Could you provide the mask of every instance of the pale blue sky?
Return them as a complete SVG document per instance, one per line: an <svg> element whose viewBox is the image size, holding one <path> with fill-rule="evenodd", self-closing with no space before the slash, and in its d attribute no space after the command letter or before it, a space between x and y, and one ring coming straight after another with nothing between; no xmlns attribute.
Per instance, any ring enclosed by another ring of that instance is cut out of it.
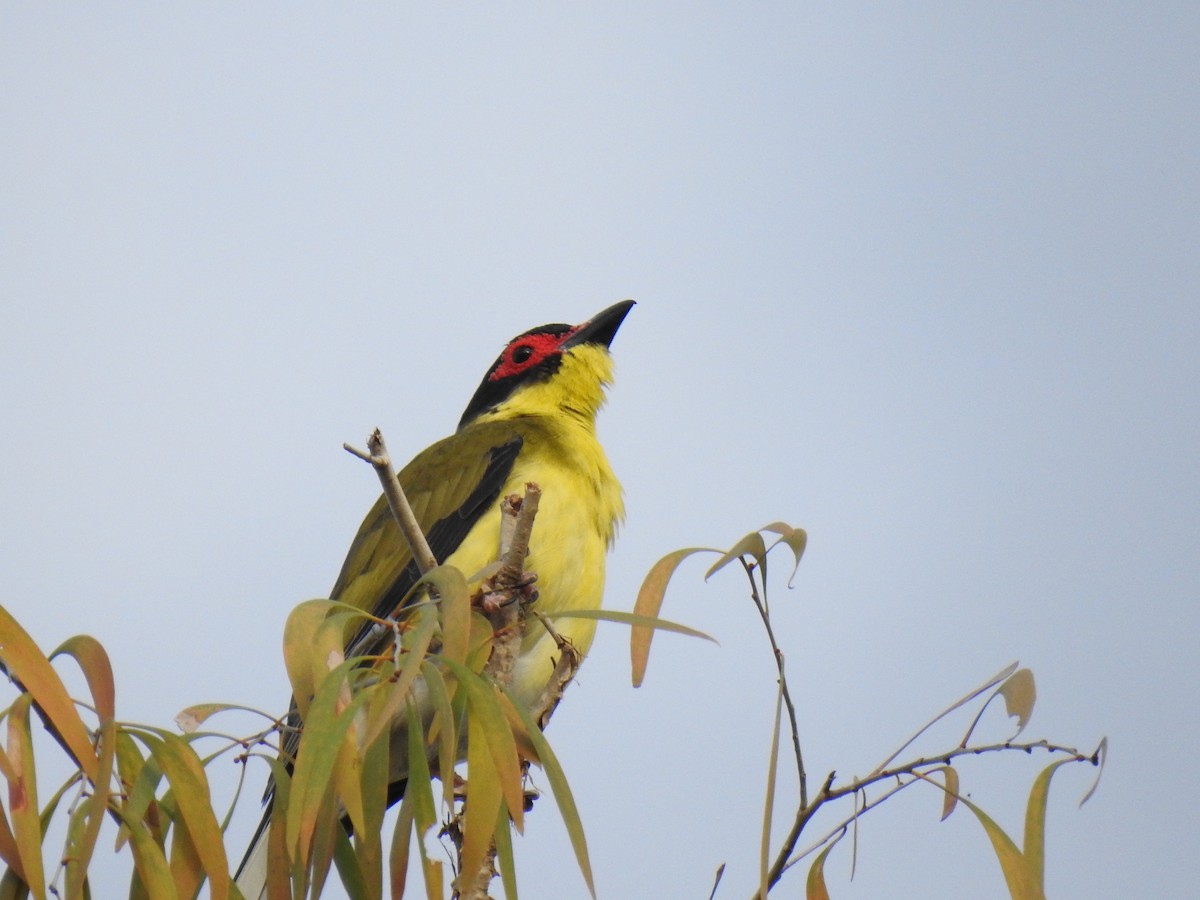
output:
<svg viewBox="0 0 1200 900"><path fill-rule="evenodd" d="M0 398L0 598L47 648L81 630L101 638L114 658L122 716L165 724L183 705L220 699L280 709L288 693L278 643L290 607L327 591L377 484L340 446L379 425L400 457L451 431L485 367L511 335L546 321L577 321L625 296L639 301L614 345L619 375L601 432L626 491L629 517L610 565L609 606L627 608L652 561L677 546L724 543L780 517L810 530L810 549L792 590L774 598L813 775L865 773L922 720L1015 658L1035 669L1042 697L1027 734L1091 748L1107 733L1113 753L1099 794L1077 811L1091 771L1059 773L1051 797L1047 881L1050 897L1184 896L1197 880L1197 743L1200 258L1200 10L1192 3L640 4L307 8L284 4L55 8L7 5L0 13ZM718 863L729 864L721 897L747 897L753 882L773 691L771 663L737 577L700 584L701 564L682 570L664 613L713 633L722 644L659 640L644 689L629 689L624 629L607 627L549 733L575 785L603 898L705 897ZM835 897L1005 897L984 833L964 810L939 825L940 795L916 792L863 820L855 881L843 846L828 866ZM560 823L546 803L517 847L527 896L582 896ZM1014 832L1037 764L1024 759L964 768L963 788ZM997 713L987 734L1008 734Z"/></svg>

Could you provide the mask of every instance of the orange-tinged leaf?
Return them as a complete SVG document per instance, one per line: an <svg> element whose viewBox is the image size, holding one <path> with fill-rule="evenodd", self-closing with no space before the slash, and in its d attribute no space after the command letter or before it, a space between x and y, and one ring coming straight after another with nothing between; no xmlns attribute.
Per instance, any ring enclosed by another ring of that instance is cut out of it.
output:
<svg viewBox="0 0 1200 900"><path fill-rule="evenodd" d="M49 657L51 661L59 655L68 655L76 660L85 676L98 716L101 722L115 718L115 689L112 669L107 653L99 642L87 635L79 635L69 639L59 646Z"/></svg>
<svg viewBox="0 0 1200 900"><path fill-rule="evenodd" d="M943 794L943 807L940 821L945 821L952 813L956 807L959 791L959 779L957 770L949 765L933 769L930 774L940 771L944 773L945 779L945 790Z"/></svg>
<svg viewBox="0 0 1200 900"><path fill-rule="evenodd" d="M1032 670L1023 667L1015 672L999 686L997 692L1005 698L1007 714L1018 718L1018 727L1014 737L1025 728L1032 714L1036 698L1036 690Z"/></svg>
<svg viewBox="0 0 1200 900"><path fill-rule="evenodd" d="M79 715L58 674L30 637L5 608L0 605L0 657L10 673L32 697L40 712L47 720L59 739L89 779L95 780L98 764L87 729Z"/></svg>
<svg viewBox="0 0 1200 900"><path fill-rule="evenodd" d="M32 699L29 693L21 693L8 712L8 728L7 755L14 777L9 780L9 805L15 839L25 880L37 900L45 900L45 880L42 856L42 827L39 815L32 741L30 730L30 710Z"/></svg>
<svg viewBox="0 0 1200 900"><path fill-rule="evenodd" d="M824 865L830 852L836 844L836 840L828 844L822 852L817 856L809 870L806 882L806 900L830 900L823 872Z"/></svg>
<svg viewBox="0 0 1200 900"><path fill-rule="evenodd" d="M753 557L757 565L761 567L764 563L766 554L766 547L764 539L759 532L755 531L744 536L715 562L706 573L704 577L706 581L714 574L733 561L748 555Z"/></svg>
<svg viewBox="0 0 1200 900"><path fill-rule="evenodd" d="M663 602L666 589L674 572L685 559L699 552L721 552L707 548L687 548L674 551L661 558L651 569L643 581L634 605L634 614L649 618L657 618ZM633 686L638 687L643 682L651 643L655 631L651 628L635 626L631 631L630 642Z"/></svg>
<svg viewBox="0 0 1200 900"><path fill-rule="evenodd" d="M521 704L513 702L513 707L525 724L528 736L537 753L538 763L546 775L575 853L577 863L591 896L595 897L594 881L584 831L578 809L564 771L550 745L528 711Z"/></svg>
<svg viewBox="0 0 1200 900"><path fill-rule="evenodd" d="M23 880L23 869L21 865L18 848L3 807L0 805L0 858L8 868L13 869ZM0 755L6 756L0 748Z"/></svg>

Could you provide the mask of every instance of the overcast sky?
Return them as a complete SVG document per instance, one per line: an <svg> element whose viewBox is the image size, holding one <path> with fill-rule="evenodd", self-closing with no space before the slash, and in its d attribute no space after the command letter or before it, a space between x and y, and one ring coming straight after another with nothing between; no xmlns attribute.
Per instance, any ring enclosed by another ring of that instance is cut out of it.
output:
<svg viewBox="0 0 1200 900"><path fill-rule="evenodd" d="M224 699L281 711L288 695L279 643L288 610L327 591L378 484L369 469L340 450L378 424L402 457L451 431L485 368L510 336L543 322L577 322L622 297L639 301L614 344L618 376L600 433L627 492L628 519L609 564L608 606L626 610L656 558L681 545L724 545L776 518L808 528L811 546L790 593L779 581L773 599L813 776L866 774L926 718L1016 658L1035 671L1041 696L1027 735L1091 749L1108 734L1112 756L1098 795L1078 811L1092 770L1060 770L1050 796L1047 886L1050 897L1181 896L1197 882L1198 808L1200 325L1200 8L1191 3L358 5L317 11L284 4L5 6L0 13L0 599L47 649L77 631L96 635L114 658L121 717L164 725L187 704ZM629 687L626 630L608 625L549 731L576 790L602 898L706 897L717 865L729 864L720 898L751 894L774 694L773 665L742 582L732 571L704 584L698 562L681 570L663 613L713 633L721 646L667 636L656 641L645 688ZM1006 897L983 830L964 809L939 825L940 794L916 789L863 819L854 881L845 844L827 866L834 897ZM526 897L584 896L562 828L550 803L538 808L516 850ZM962 789L1019 835L1026 793L1045 757L964 764ZM985 717L980 736L1002 740L1010 729L999 710ZM236 824L236 845L258 817L252 801ZM780 895L802 892L801 868Z"/></svg>

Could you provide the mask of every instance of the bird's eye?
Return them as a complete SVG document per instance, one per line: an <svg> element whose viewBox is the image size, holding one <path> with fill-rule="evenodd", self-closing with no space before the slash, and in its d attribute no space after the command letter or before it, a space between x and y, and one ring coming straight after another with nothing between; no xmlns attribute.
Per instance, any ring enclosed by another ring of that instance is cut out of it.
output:
<svg viewBox="0 0 1200 900"><path fill-rule="evenodd" d="M514 349L511 358L514 363L521 364L529 360L533 354L533 348L528 345L521 345Z"/></svg>

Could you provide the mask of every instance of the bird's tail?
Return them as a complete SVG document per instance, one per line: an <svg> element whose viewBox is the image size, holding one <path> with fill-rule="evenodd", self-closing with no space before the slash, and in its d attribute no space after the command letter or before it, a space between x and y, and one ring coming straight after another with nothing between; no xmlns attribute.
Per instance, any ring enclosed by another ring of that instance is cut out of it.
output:
<svg viewBox="0 0 1200 900"><path fill-rule="evenodd" d="M250 844L238 868L234 882L246 900L263 900L267 897L266 884L269 872L268 863L268 840L272 809L269 801L267 807Z"/></svg>

